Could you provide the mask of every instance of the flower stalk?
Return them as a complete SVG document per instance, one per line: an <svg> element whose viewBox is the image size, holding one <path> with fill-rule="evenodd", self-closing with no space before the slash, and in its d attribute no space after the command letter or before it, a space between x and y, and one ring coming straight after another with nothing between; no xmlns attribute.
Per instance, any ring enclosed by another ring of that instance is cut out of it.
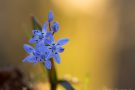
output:
<svg viewBox="0 0 135 90"><path fill-rule="evenodd" d="M53 67L49 70L48 68L47 71L50 84L50 90L56 90L57 86L58 79L57 76L56 68L55 67L53 58L50 59L52 66ZM51 23L49 21L49 31L51 31ZM53 33L52 33L53 35L55 34Z"/></svg>
<svg viewBox="0 0 135 90"><path fill-rule="evenodd" d="M63 45L64 45L70 40L66 38L63 38L55 42L53 35L59 30L59 26L58 22L53 22L53 14L51 10L48 15L48 21L44 23L43 27L36 19L34 16L32 17L33 25L33 31L32 29L33 36L29 41L30 44L34 44L35 47L32 46L28 44L24 44L24 49L29 55L22 61L24 62L28 62L36 64L36 63L40 62L44 65L47 70L50 85L50 89L52 90L56 90L58 84L61 84L67 90L74 90L74 89L70 84L68 81L64 80L58 80L57 74L55 66L54 61L58 64L61 62L60 55L58 55L64 51Z"/></svg>
<svg viewBox="0 0 135 90"><path fill-rule="evenodd" d="M56 70L53 59L51 57L52 68L49 70L48 68L47 71L50 84L50 90L56 90L57 86L58 78L57 79L57 74Z"/></svg>

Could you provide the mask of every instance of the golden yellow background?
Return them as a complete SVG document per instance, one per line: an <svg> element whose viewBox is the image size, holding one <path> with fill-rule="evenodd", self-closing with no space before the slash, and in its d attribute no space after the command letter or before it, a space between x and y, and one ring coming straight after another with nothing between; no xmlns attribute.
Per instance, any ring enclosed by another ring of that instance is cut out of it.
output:
<svg viewBox="0 0 135 90"><path fill-rule="evenodd" d="M69 37L70 41L65 47L65 52L61 54L62 61L60 65L57 65L58 74L59 78L63 78L65 75L73 77L77 77L79 81L75 86L78 90L84 90L83 88L87 88L86 90L103 90L105 87L112 88L116 86L118 78L118 66L119 62L117 60L118 51L119 45L119 41L120 17L120 1L114 0L7 0L0 1L0 34L1 46L0 44L1 50L1 57L3 61L0 62L0 66L12 65L20 67L24 71L29 73L33 72L33 70L37 73L42 72L40 65L33 65L26 63L22 63L22 59L27 55L23 49L23 44L28 42L28 38L26 33L31 33L32 27L31 20L30 16L33 15L37 17L42 24L47 20L47 15L49 10L53 10L55 18L60 24L60 28L59 32L55 34L56 40L63 37Z"/></svg>

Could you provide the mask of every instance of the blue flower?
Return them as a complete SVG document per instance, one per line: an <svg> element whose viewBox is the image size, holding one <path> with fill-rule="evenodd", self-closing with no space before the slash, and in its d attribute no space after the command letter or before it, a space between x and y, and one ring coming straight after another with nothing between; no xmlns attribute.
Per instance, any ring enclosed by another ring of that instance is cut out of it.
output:
<svg viewBox="0 0 135 90"><path fill-rule="evenodd" d="M53 32L57 32L59 30L59 26L58 22L53 22L52 27L51 27Z"/></svg>
<svg viewBox="0 0 135 90"><path fill-rule="evenodd" d="M32 30L33 36L29 41L30 44L35 44L35 47L34 48L31 46L27 44L24 44L24 48L27 53L30 54L22 61L25 62L30 62L35 64L39 62L40 62L44 63L47 69L51 69L52 64L50 60L52 58L54 58L55 62L59 64L61 62L60 58L59 53L62 53L64 50L63 45L64 45L70 40L66 38L61 39L56 42L54 40L53 34L59 30L59 23L57 22L53 22L53 17L54 19L53 12L51 11L49 11L48 16L48 21L44 23L43 28L42 26L42 30Z"/></svg>
<svg viewBox="0 0 135 90"><path fill-rule="evenodd" d="M48 14L48 22L52 22L54 17L53 14L54 13L50 10Z"/></svg>
<svg viewBox="0 0 135 90"><path fill-rule="evenodd" d="M46 39L45 38L44 43L48 48L51 52L51 57L53 57L57 64L58 62L58 65L61 61L60 58L59 53L61 53L65 50L64 49L62 46L66 44L69 40L70 39L65 38L58 40L55 44L54 39L52 35L53 34L48 32L47 35L50 37Z"/></svg>
<svg viewBox="0 0 135 90"><path fill-rule="evenodd" d="M51 53L47 48L47 47L43 45L41 46L39 46L39 45L35 47L35 49L31 46L27 44L24 44L24 50L30 55L26 57L23 61L24 62L30 62L35 64L39 62L43 62L45 64L46 68L51 69L51 64L50 57L51 59L50 55L51 57Z"/></svg>
<svg viewBox="0 0 135 90"><path fill-rule="evenodd" d="M32 31L33 35L33 36L29 41L29 43L34 44L32 43L37 43L43 40L47 32L48 24L49 23L45 22L42 28L42 32L41 30L34 30Z"/></svg>

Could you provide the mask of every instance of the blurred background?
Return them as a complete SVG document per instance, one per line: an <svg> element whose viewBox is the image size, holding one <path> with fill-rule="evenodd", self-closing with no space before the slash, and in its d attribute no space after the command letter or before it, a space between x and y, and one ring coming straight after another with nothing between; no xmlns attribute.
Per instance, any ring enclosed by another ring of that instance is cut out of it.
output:
<svg viewBox="0 0 135 90"><path fill-rule="evenodd" d="M27 63L22 63L22 61L27 55L23 49L23 44L28 43L29 37L27 37L27 34L32 35L31 31L32 29L32 24L31 17L32 15L36 16L39 21L43 24L47 19L47 15L49 10L53 10L55 18L60 24L60 28L59 32L55 36L57 40L63 37L69 37L70 41L65 47L65 52L61 54L62 61L60 65L56 65L59 78L66 78L71 80L76 84L73 84L76 90L102 90L115 89L115 88L119 89L134 90L135 88L135 53L135 20L135 10L134 12L135 4L135 0L0 0L0 60L0 68L9 67L16 67L20 69L24 73L26 77L34 77L38 76L41 77L42 75L46 76L40 64L35 65ZM45 85L43 84L41 87Z"/></svg>

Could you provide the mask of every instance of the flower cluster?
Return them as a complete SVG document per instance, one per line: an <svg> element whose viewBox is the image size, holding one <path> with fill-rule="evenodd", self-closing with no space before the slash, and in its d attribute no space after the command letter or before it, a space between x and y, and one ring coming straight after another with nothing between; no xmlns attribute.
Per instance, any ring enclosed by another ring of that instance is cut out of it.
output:
<svg viewBox="0 0 135 90"><path fill-rule="evenodd" d="M53 58L54 58L55 62L59 64L61 62L60 58L59 53L61 53L65 50L64 49L62 46L66 44L69 40L70 39L64 38L63 38L59 40L56 42L55 43L53 35L59 30L59 26L58 22L53 21L54 15L53 17L53 13L51 10L48 14L48 21L44 23L44 24L42 28L42 30L32 30L33 36L29 41L30 44L34 44L34 47L31 46L27 44L24 44L24 49L29 55L22 61L24 62L28 62L35 63L35 64L39 62L40 62L44 63L47 69L51 69L51 64L52 66L50 59Z"/></svg>

